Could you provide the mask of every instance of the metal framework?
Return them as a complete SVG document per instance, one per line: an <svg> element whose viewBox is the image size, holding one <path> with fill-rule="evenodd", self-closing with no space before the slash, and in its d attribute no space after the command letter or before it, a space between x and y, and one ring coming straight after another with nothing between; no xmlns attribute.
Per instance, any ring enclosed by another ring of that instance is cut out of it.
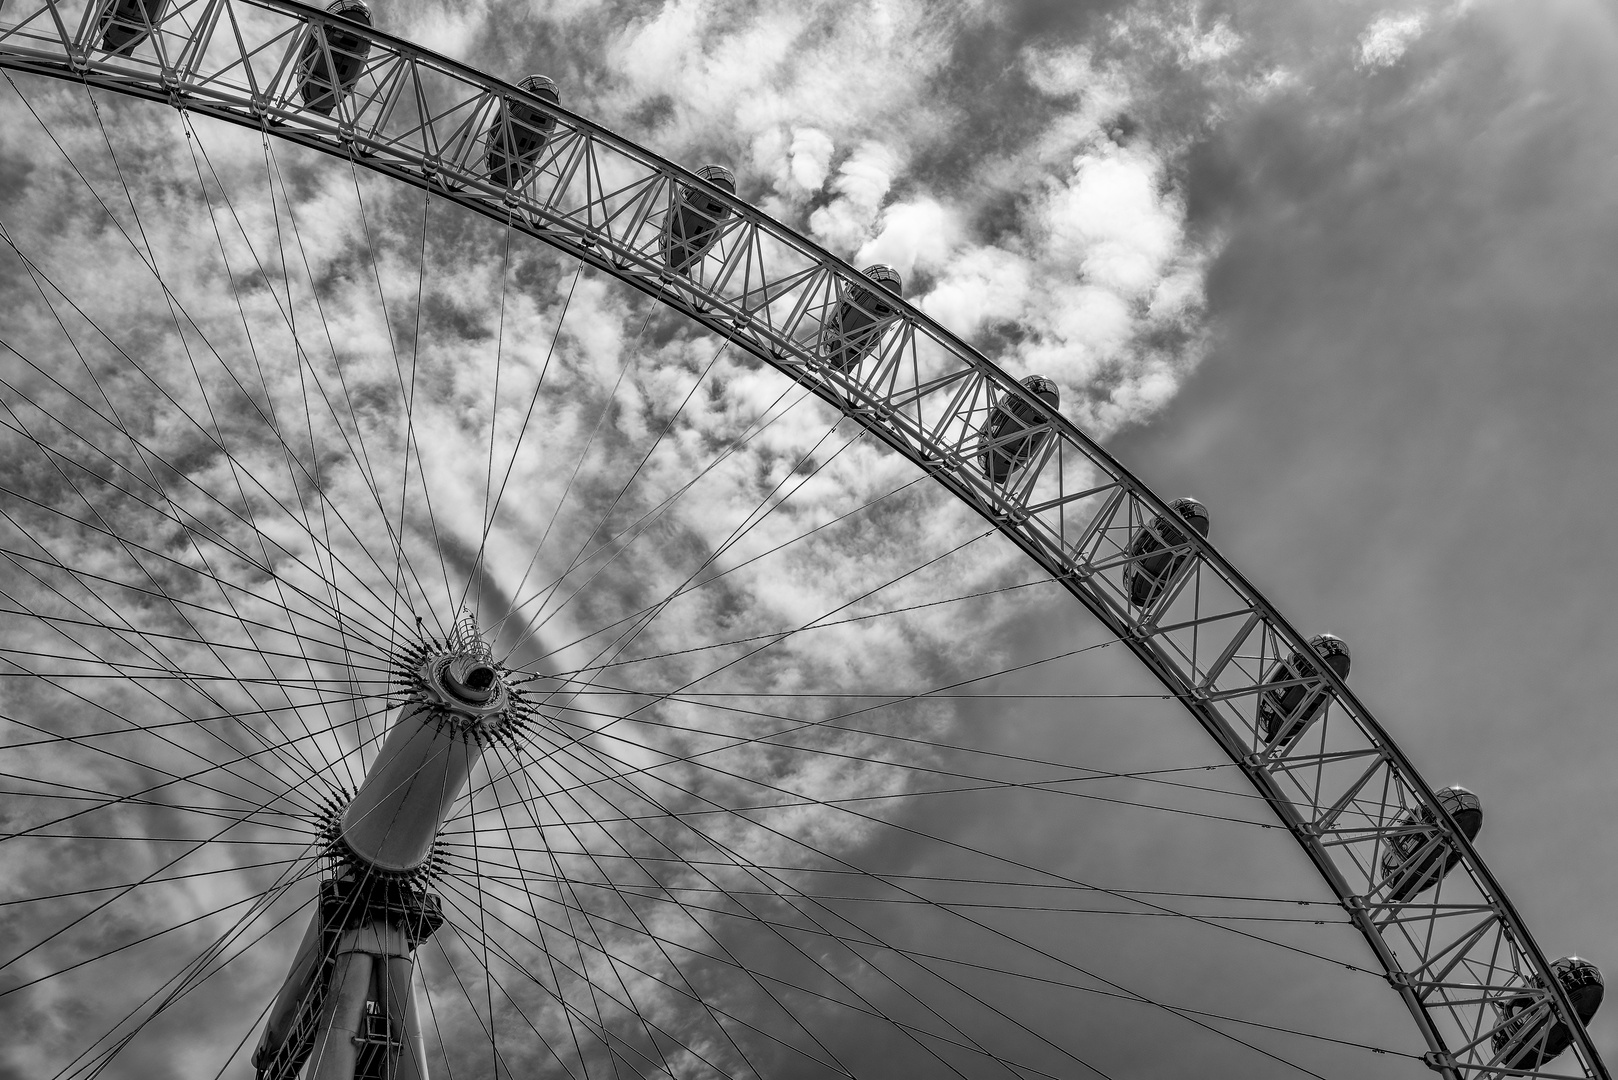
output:
<svg viewBox="0 0 1618 1080"><path fill-rule="evenodd" d="M1559 981L1507 897L1443 804L1360 701L1273 606L1194 529L1162 527L1166 503L1038 397L915 308L889 301L853 363L845 349L830 363L822 341L840 325L839 308L868 295L858 271L713 184L538 96L385 34L289 0L7 0L0 8L0 66L70 80L259 129L423 188L563 250L661 301L770 364L858 423L997 526L1131 648L1241 769L1313 862L1356 924L1427 1041L1426 1064L1448 1078L1608 1076ZM1030 422L1016 433L1017 466L1001 484L985 476L986 435L1009 412ZM1130 600L1130 567L1166 550L1176 555L1144 607ZM1267 739L1260 706L1291 685L1309 690L1277 739ZM669 224L698 194L714 215L693 258L689 225ZM1454 859L1456 869L1427 890L1410 890L1411 860L1433 865ZM1570 1051L1542 1064L1539 1051L1564 1024ZM1315 660L1301 670L1280 668L1293 652ZM106 48L115 19L125 22L115 52ZM678 226L683 254L671 258L669 235Z"/></svg>

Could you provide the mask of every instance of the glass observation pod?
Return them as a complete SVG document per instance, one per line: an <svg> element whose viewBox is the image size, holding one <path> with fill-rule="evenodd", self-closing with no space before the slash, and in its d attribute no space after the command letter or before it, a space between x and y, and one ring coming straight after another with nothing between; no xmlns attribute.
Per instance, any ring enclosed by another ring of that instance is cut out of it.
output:
<svg viewBox="0 0 1618 1080"><path fill-rule="evenodd" d="M1406 810L1394 823L1397 833L1390 838L1381 862L1388 899L1401 903L1435 884L1457 864L1461 853L1446 842L1444 832L1436 827L1435 815L1427 806ZM1474 840L1480 831L1483 818L1479 797L1464 786L1449 786L1435 792L1438 802L1449 814L1469 842Z"/></svg>
<svg viewBox="0 0 1618 1080"><path fill-rule="evenodd" d="M1314 686L1293 685L1280 690L1267 690L1261 695L1258 714L1259 726L1265 740L1279 749L1289 746L1308 726L1330 700L1330 692L1322 683ZM1351 665L1349 649L1344 640L1329 632L1310 638L1309 645L1339 678L1346 679ZM1272 683L1314 679L1320 674L1310 659L1294 651L1289 659L1276 665L1265 681Z"/></svg>
<svg viewBox="0 0 1618 1080"><path fill-rule="evenodd" d="M506 187L516 187L533 167L556 126L555 118L545 114L528 103L502 100L498 115L487 135L488 150L486 160L489 176L492 181ZM520 81L518 88L538 98L556 104L561 103L554 81L542 75L532 74Z"/></svg>
<svg viewBox="0 0 1618 1080"><path fill-rule="evenodd" d="M328 27L316 24L303 46L297 66L300 93L306 108L328 116L356 84L369 54L370 42L364 36L336 27ZM363 0L337 0L326 8L327 12L342 19L368 28L373 25L370 9Z"/></svg>
<svg viewBox="0 0 1618 1080"><path fill-rule="evenodd" d="M129 55L138 44L147 38L163 16L169 0L119 0L115 4L109 5L98 20L97 28L103 50L116 55Z"/></svg>
<svg viewBox="0 0 1618 1080"><path fill-rule="evenodd" d="M1188 542L1181 521L1205 539L1209 534L1209 515L1206 506L1197 499L1188 497L1174 500L1169 506L1176 517L1161 515L1155 517L1149 528L1141 528L1132 539L1129 549L1130 562L1123 575L1130 602L1137 607L1147 607L1157 600L1190 557L1189 551L1172 551Z"/></svg>
<svg viewBox="0 0 1618 1080"><path fill-rule="evenodd" d="M1048 432L1035 408L1021 398L1004 395L979 432L979 464L985 476L994 484L1004 485L1013 472L1029 463L1043 444ZM1059 407L1059 391L1054 381L1040 375L1031 375L1020 380L1020 384L1038 400L1054 411Z"/></svg>
<svg viewBox="0 0 1618 1080"><path fill-rule="evenodd" d="M902 296L902 276L888 265L876 264L863 269L861 274L879 288L856 284L847 289L822 331L818 352L824 363L833 370L846 371L859 363L877 346L885 329L897 310L892 300Z"/></svg>
<svg viewBox="0 0 1618 1080"><path fill-rule="evenodd" d="M1564 1052L1573 1042L1573 1032L1545 1004L1542 994L1525 994L1507 999L1501 1009L1503 1022L1495 1029L1492 1039L1497 1064L1507 1069L1520 1070L1534 1069ZM1551 966L1551 972L1560 984L1582 1025L1587 1025L1598 1009L1604 994L1604 981L1598 968L1590 962L1576 956L1559 958ZM1528 984L1536 989L1544 987L1537 975Z"/></svg>
<svg viewBox="0 0 1618 1080"><path fill-rule="evenodd" d="M685 274L707 254L719 237L722 226L731 216L730 207L701 189L685 185L676 185L674 197L667 216L662 237L663 256L668 267L675 272ZM698 177L728 194L735 194L736 187L734 175L730 169L716 164L706 164L696 171Z"/></svg>

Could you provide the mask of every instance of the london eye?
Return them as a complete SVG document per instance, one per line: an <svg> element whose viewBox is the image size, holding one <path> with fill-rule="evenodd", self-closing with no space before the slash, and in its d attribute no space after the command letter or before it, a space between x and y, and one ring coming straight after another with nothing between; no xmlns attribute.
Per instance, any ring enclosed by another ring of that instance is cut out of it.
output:
<svg viewBox="0 0 1618 1080"><path fill-rule="evenodd" d="M1064 414L1060 385L1039 370L1016 376L913 303L898 267L843 260L752 204L742 162L672 161L571 110L563 72L484 73L389 33L381 5L260 0L7 0L0 14L8 134L31 163L0 218L6 705L0 1011L16 1017L15 1067L42 1076L450 1077L1099 1077L1166 1074L1165 1044L1223 1076L1607 1077L1587 1030L1604 990L1595 962L1542 948L1478 851L1500 806L1459 782L1427 780L1354 690L1377 676L1345 631L1293 624L1220 550L1221 506L1204 496L1152 490ZM1229 865L1193 874L1184 850L1206 843Z"/></svg>

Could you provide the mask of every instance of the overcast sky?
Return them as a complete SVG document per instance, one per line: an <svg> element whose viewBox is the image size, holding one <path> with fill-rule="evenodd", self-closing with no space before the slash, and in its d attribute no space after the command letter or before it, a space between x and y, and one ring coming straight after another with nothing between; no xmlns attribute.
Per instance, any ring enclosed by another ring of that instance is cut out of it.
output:
<svg viewBox="0 0 1618 1080"><path fill-rule="evenodd" d="M1618 639L1618 580L1606 567L1618 449L1612 422L1618 387L1611 356L1614 328L1614 136L1602 113L1613 97L1618 23L1603 4L1475 4L1463 13L1411 7L1409 47L1396 63L1367 64L1378 35L1359 34L1360 56L1318 42L1323 69L1304 92L1231 116L1193 155L1188 181L1194 222L1227 238L1206 279L1215 346L1166 411L1112 443L1155 486L1196 491L1215 508L1220 545L1299 627L1335 629L1355 644L1354 686L1433 783L1467 783L1481 795L1487 817L1480 847L1550 956L1580 953L1610 968L1614 906L1606 824L1618 813L1612 707ZM1345 45L1347 5L1308 5ZM1608 1012L1591 1027L1609 1059L1618 1049L1618 1024Z"/></svg>
<svg viewBox="0 0 1618 1080"><path fill-rule="evenodd" d="M739 195L855 263L896 266L910 299L1012 372L1054 377L1067 414L1165 497L1194 493L1211 507L1214 543L1305 633L1331 629L1353 644L1353 686L1434 785L1465 783L1483 799L1482 851L1550 957L1577 953L1618 974L1607 823L1618 819L1611 702L1618 699L1618 580L1602 555L1618 524L1614 275L1618 15L1597 0L1411 2L605 3L379 3L378 26L511 80L536 71L556 79L564 104L689 167L722 161L737 173ZM503 385L493 440L517 464L479 578L486 601L505 606L559 575L602 520L624 525L755 428L788 383L662 316L621 287L443 208L408 189L365 181L363 222L347 169L286 151L269 201L258 134L199 124L200 166L170 113L104 101L124 177L186 309L227 353L242 321L263 326L270 400L300 401L299 363L276 353L277 285L245 268L297 216L306 259L298 318L331 327L375 445L387 445L396 338L418 332L426 398L413 430L443 532L412 532L418 572L463 582L473 570L491 429L485 395L497 348ZM1005 697L886 709L869 735L828 735L801 754L733 747L715 770L671 770L664 796L686 809L758 799L749 774L809 800L868 798L899 830L823 806L777 811L763 828L729 817L702 836L766 865L824 865L805 846L881 873L971 877L1025 865L1108 887L1323 898L1302 856L1251 807L1225 772L1194 774L1226 796L1126 782L1083 789L1156 809L1031 793L914 797L940 781L910 764L1028 778L989 753L1115 772L1219 764L1218 752L1188 717L1150 699L1042 700ZM929 491L908 488L848 524L750 567L748 559L914 479L905 467L834 422L805 404L725 458L633 556L566 605L554 596L532 641L507 628L501 646L566 668L588 662L601 641L560 648L677 586L781 482L813 475L727 555L728 581L673 606L633 644L639 656L803 624L984 530ZM993 926L1062 957L1054 969L1002 942L893 903L858 912L863 931L917 950L1059 978L1077 965L1163 1001L1411 1052L1421 1050L1398 1001L1379 978L1181 920L1011 912ZM1089 616L1040 585L968 604L819 631L739 668L733 688L819 695L941 686L1105 641ZM159 291L94 199L10 87L0 87L0 218L62 287L177 387L191 370ZM1172 1015L977 972L975 987L1066 1050L1028 1044L978 1006L967 1029L1064 1076L1081 1060L1110 1076L1305 1075ZM0 1001L34 1037L0 1048L0 1076L50 1075L147 992L138 951ZM212 1075L278 982L302 914L248 955L251 973L144 1032L122 1059L127 1075ZM388 589L386 523L368 506L367 470L397 488L399 463L357 464L342 419L310 413L329 506L354 510L347 589ZM175 472L228 495L239 480L147 385L96 343L90 356ZM121 879L154 857L81 840L0 851L16 899ZM231 894L210 878L42 948L3 971L12 985ZM881 592L882 608L1032 581L1032 568L990 538ZM1103 648L986 685L986 693L1132 695L1156 691L1124 650ZM22 93L106 197L123 191L83 92L21 80ZM925 1075L914 1043L807 997L831 1050L860 1074ZM68 363L62 330L9 250L0 277L10 346ZM1232 1026L1277 1055L1327 1076L1427 1075L1419 1064ZM49 538L69 567L137 585L146 580L80 516ZM484 1004L455 985L475 951L461 939L427 967L446 1030L475 1033ZM631 981L647 1016L688 1035L688 1053L725 1060L724 1040L663 988ZM712 717L667 707L677 734L595 745L605 760L646 768L656 747L693 752ZM722 965L685 967L713 1001L797 1044L752 986L727 983ZM1372 960L1346 927L1262 923L1266 937L1355 965ZM554 819L637 811L605 791L547 804L533 843L590 848L590 832L558 837ZM148 774L126 763L13 755L16 765L132 791ZM59 470L16 441L10 497L72 502ZM73 689L123 716L218 707L84 684ZM276 446L239 453L270 491L318 510ZM926 1026L911 1003L828 946L821 958L884 1009ZM58 720L62 691L7 684L7 715ZM252 439L253 411L208 375L226 442ZM0 930L8 960L55 926L34 904ZM817 973L737 930L733 949L796 979ZM39 424L15 394L52 392L7 356L13 422ZM655 952L631 930L603 928L611 950L657 971ZM169 587L209 594L194 550L168 537L182 564ZM617 488L666 423L673 433L622 506ZM505 1034L502 1074L548 1061L525 1038ZM32 604L54 604L13 560L0 579ZM48 526L13 502L6 550ZM14 799L7 828L51 817L58 803ZM213 221L251 240L207 230L203 191L241 200ZM822 1075L793 1054L753 1051L780 1075ZM528 394L542 384L544 422L515 444ZM225 663L194 641L173 655L200 674ZM156 530L155 510L117 503L124 531ZM1618 1060L1617 1011L1591 1025L1607 1057ZM107 817L126 831L176 826L118 810ZM687 670L670 661L639 670L651 689ZM570 1025L536 1005L536 1023L561 1045ZM458 1075L490 1075L487 1057L450 1055ZM18 624L5 646L19 658L42 631ZM759 706L809 718L850 703ZM311 748L329 762L353 744L352 731ZM293 517L258 527L296 549ZM179 772L174 746L134 761ZM664 839L687 858L703 845L674 829ZM291 570L287 580L318 593L321 574ZM946 747L897 746L894 731ZM657 933L691 943L673 917ZM90 850L71 872L50 860Z"/></svg>

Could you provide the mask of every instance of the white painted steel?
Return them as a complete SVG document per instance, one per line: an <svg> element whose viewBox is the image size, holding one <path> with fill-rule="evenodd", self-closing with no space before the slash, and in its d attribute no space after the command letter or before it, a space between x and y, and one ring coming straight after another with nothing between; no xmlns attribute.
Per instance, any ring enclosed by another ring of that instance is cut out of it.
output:
<svg viewBox="0 0 1618 1080"><path fill-rule="evenodd" d="M401 709L355 796L341 814L338 837L355 857L377 870L398 875L415 871L426 865L439 832L462 796L488 737L497 729L509 700L506 691L496 678L484 703L461 700L455 689L468 693L457 677L468 665L466 657L431 657L418 673L422 698Z"/></svg>
<svg viewBox="0 0 1618 1080"><path fill-rule="evenodd" d="M341 815L340 838L355 856L377 869L391 873L404 873L421 868L430 856L435 838L454 805L466 789L471 770L482 752L477 742L462 735L453 725L436 722L430 710L416 705L402 710L354 799Z"/></svg>

